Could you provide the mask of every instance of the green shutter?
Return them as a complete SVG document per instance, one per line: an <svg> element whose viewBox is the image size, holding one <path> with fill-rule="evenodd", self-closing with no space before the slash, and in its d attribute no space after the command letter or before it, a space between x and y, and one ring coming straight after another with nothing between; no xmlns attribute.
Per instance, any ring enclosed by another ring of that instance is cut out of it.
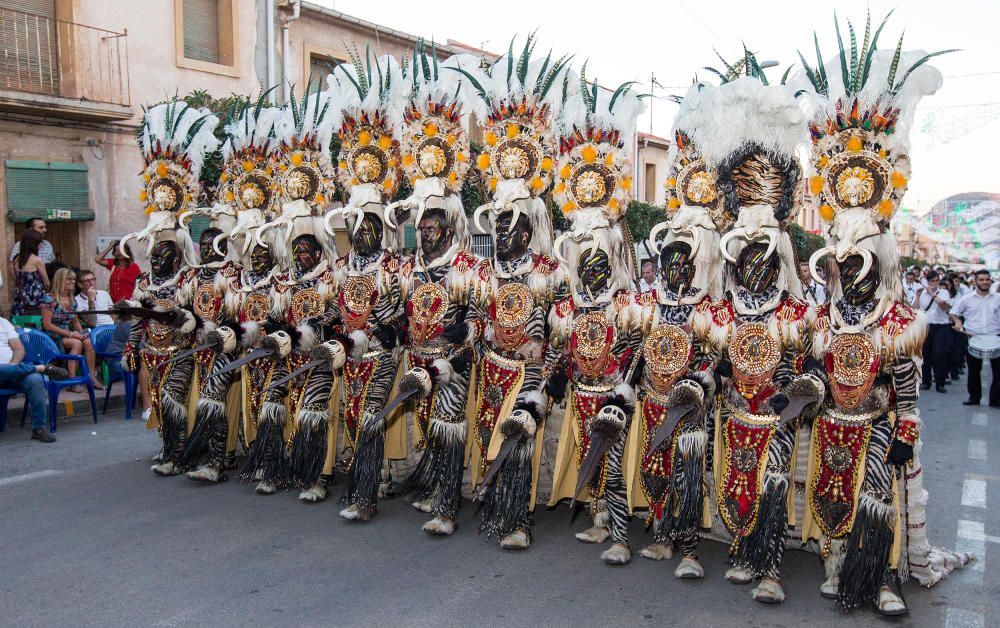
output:
<svg viewBox="0 0 1000 628"><path fill-rule="evenodd" d="M416 247L416 240L415 227L411 224L406 224L404 227L404 248L413 251Z"/></svg>
<svg viewBox="0 0 1000 628"><path fill-rule="evenodd" d="M198 215L191 218L188 224L192 239L192 240L196 245L198 243L203 231L209 228L211 223L210 219L205 216Z"/></svg>
<svg viewBox="0 0 1000 628"><path fill-rule="evenodd" d="M183 0L183 9L184 58L216 63L220 63L219 40L219 0Z"/></svg>
<svg viewBox="0 0 1000 628"><path fill-rule="evenodd" d="M51 221L89 221L94 219L94 213L89 204L89 185L87 164L13 160L5 160L5 173L7 200L7 217L13 222L20 223L36 217Z"/></svg>

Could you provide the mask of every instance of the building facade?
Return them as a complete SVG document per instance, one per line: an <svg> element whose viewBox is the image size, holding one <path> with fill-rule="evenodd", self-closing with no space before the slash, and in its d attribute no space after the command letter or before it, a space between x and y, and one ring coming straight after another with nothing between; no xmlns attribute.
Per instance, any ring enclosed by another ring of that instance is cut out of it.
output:
<svg viewBox="0 0 1000 628"><path fill-rule="evenodd" d="M6 258L29 218L42 217L49 223L49 237L61 263L98 270L100 284L107 280L106 272L97 268L93 258L103 243L144 226L145 216L138 198L142 160L135 141L144 106L203 89L214 97L257 94L261 85L282 85L274 98L283 103L293 84L300 92L309 80L321 81L336 63L346 61L348 45L377 54L409 54L418 37L309 3L290 0L158 0L154 2L69 0L0 0L0 199L6 218L0 222L0 254ZM437 46L441 58L461 52L476 53L475 49L451 41ZM12 278L8 278L0 295L0 310L9 311Z"/></svg>

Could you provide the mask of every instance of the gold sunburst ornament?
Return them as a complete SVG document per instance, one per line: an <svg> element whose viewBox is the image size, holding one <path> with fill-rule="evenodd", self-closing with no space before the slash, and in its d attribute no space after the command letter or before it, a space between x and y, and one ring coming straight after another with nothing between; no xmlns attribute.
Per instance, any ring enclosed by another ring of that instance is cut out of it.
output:
<svg viewBox="0 0 1000 628"><path fill-rule="evenodd" d="M534 300L528 288L522 283L514 282L506 284L500 288L494 300L494 331L498 344L508 351L512 351L520 347L525 342L525 326L531 315L534 305Z"/></svg>
<svg viewBox="0 0 1000 628"><path fill-rule="evenodd" d="M657 391L665 394L682 375L686 372L692 352L692 342L690 336L679 326L667 324L655 327L644 342L643 351L651 381Z"/></svg>
<svg viewBox="0 0 1000 628"><path fill-rule="evenodd" d="M749 399L757 395L769 382L781 358L781 352L778 341L769 334L767 326L762 323L746 323L736 330L730 343L729 353L734 372L734 382L741 395Z"/></svg>

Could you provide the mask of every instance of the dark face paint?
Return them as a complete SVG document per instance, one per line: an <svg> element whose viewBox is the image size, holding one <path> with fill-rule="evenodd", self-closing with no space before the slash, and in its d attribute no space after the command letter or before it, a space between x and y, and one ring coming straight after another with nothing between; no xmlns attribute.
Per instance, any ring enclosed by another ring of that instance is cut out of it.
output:
<svg viewBox="0 0 1000 628"><path fill-rule="evenodd" d="M847 302L852 305L859 305L867 302L874 298L880 279L878 260L873 255L873 263L866 276L858 280L864 261L862 255L850 255L844 261L839 263L840 279L844 297Z"/></svg>
<svg viewBox="0 0 1000 628"><path fill-rule="evenodd" d="M199 239L199 247L200 259L202 264L207 264L220 261L224 258L215 251L212 245L214 239L222 233L220 229L214 228L204 230ZM228 240L229 239L225 238L220 241L220 248L224 254L227 250Z"/></svg>
<svg viewBox="0 0 1000 628"><path fill-rule="evenodd" d="M267 273L272 268L272 259L270 251L267 247L261 246L255 246L251 253L251 269L257 276L261 276Z"/></svg>
<svg viewBox="0 0 1000 628"><path fill-rule="evenodd" d="M355 254L364 257L369 257L375 254L381 250L382 246L383 225L381 219L374 215L369 213L365 213L362 219L357 231L353 236L353 246Z"/></svg>
<svg viewBox="0 0 1000 628"><path fill-rule="evenodd" d="M610 279L610 265L608 256L603 250L599 249L592 255L589 250L581 255L579 263L579 273L582 284L594 296L604 292L608 287Z"/></svg>
<svg viewBox="0 0 1000 628"><path fill-rule="evenodd" d="M322 255L322 249L314 235L309 234L296 237L292 244L292 254L297 274L302 275L312 270L320 263Z"/></svg>
<svg viewBox="0 0 1000 628"><path fill-rule="evenodd" d="M682 243L673 243L661 252L661 272L665 286L674 292L679 293L692 285L695 272L695 266L690 256L691 248L689 244L681 242Z"/></svg>
<svg viewBox="0 0 1000 628"><path fill-rule="evenodd" d="M454 234L452 228L446 227L443 212L433 211L424 214L417 226L421 237L421 247L424 257L428 259L435 259L444 253L450 245Z"/></svg>
<svg viewBox="0 0 1000 628"><path fill-rule="evenodd" d="M180 267L180 256L176 243L172 242L160 242L154 248L151 255L151 270L153 277L161 280L168 279L176 274Z"/></svg>
<svg viewBox="0 0 1000 628"><path fill-rule="evenodd" d="M496 258L505 261L511 261L519 259L527 252L532 235L532 231L527 214L521 213L516 223L511 224L513 212L503 212L496 222Z"/></svg>
<svg viewBox="0 0 1000 628"><path fill-rule="evenodd" d="M778 255L773 254L769 257L764 257L768 247L767 243L755 242L745 247L741 252L738 258L737 271L737 279L740 285L754 293L759 293L774 285L778 277L779 265Z"/></svg>

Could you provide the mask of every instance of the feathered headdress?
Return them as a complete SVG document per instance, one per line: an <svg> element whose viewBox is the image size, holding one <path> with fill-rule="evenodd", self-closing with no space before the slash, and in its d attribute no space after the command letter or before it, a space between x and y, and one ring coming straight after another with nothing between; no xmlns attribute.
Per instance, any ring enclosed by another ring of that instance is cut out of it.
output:
<svg viewBox="0 0 1000 628"><path fill-rule="evenodd" d="M403 170L414 188L410 197L385 207L385 220L391 229L396 229L395 212L398 206L410 211L406 219L418 224L426 210L442 210L455 235L454 250L467 250L472 242L461 198L461 190L469 169L469 139L464 129L463 110L466 100L463 96L462 77L451 71L473 57L466 55L450 58L442 63L437 62L435 45L429 53L420 41L413 51L412 64L402 67L403 81L407 88L401 138ZM419 229L416 234L417 261L421 264L421 235Z"/></svg>
<svg viewBox="0 0 1000 628"><path fill-rule="evenodd" d="M585 77L585 65L578 78L567 75L564 85L566 98L560 119L559 158L553 198L572 225L571 229L557 239L554 245L555 256L575 277L580 253L588 248L594 252L600 248L607 253L611 267L610 291L631 287L634 274L634 250L621 225L633 193L633 167L632 158L637 116L645 109L640 97L631 90L631 84L625 83L613 92L599 88L596 82L588 84ZM569 86L578 82L579 90L571 93ZM564 248L576 248L568 256Z"/></svg>
<svg viewBox="0 0 1000 628"><path fill-rule="evenodd" d="M147 257L158 241L176 241L187 264L195 263L194 249L186 230L178 228L178 215L195 208L201 191L199 176L206 155L216 150L219 144L213 133L219 119L206 110L195 110L179 99L152 107L145 111L139 137L139 143L144 161L143 179L144 185L139 198L146 203L147 225L143 230L122 237L122 249L129 238L148 242Z"/></svg>
<svg viewBox="0 0 1000 628"><path fill-rule="evenodd" d="M848 21L851 44L850 52L845 51L838 22L835 27L840 51L837 56L824 63L815 34L816 68L811 67L800 54L806 79L815 102L815 110L809 125L811 142L809 190L822 218L831 223L828 229L834 243L816 252L810 260L811 273L818 282L823 283L814 268L822 257L832 253L839 262L854 254L862 255L865 264L858 281L868 273L877 255L884 285L879 296L888 299L899 299L898 254L895 240L888 228L906 190L910 173L909 133L917 103L923 97L934 93L942 83L941 73L926 62L951 50L930 53L903 51L903 36L899 38L894 52L877 50L878 40L888 19L888 14L871 36L870 15L866 20L864 37L859 51L853 25Z"/></svg>
<svg viewBox="0 0 1000 628"><path fill-rule="evenodd" d="M532 227L531 250L547 256L551 251L552 235L551 216L541 196L551 186L558 154L554 127L563 102L559 96L560 77L568 70L569 57L565 56L553 61L551 50L543 60L531 59L536 44L535 35L530 34L519 56L515 57L513 39L506 57L502 57L488 70L480 69L476 59L457 69L475 91L469 95L476 100L475 108L485 129L485 151L477 158L477 167L492 196L492 201L476 209L473 218L479 228L486 231L481 222L482 215L488 212L494 238L496 222L502 213L513 212L513 222L523 213L528 216Z"/></svg>
<svg viewBox="0 0 1000 628"><path fill-rule="evenodd" d="M340 116L339 137L341 144L337 173L338 179L350 195L348 202L344 207L330 211L326 217L326 231L332 235L331 220L342 214L353 235L360 226L364 214L371 214L383 220L383 208L397 192L402 176L399 138L401 130L401 106L404 90L402 72L396 60L388 55L372 58L367 47L363 63L356 49L350 50L351 64L339 64L327 79L329 88L334 95L334 107ZM396 243L394 228L383 228L383 248L393 248Z"/></svg>
<svg viewBox="0 0 1000 628"><path fill-rule="evenodd" d="M272 219L275 203L274 178L277 167L275 156L279 145L274 133L275 124L282 114L281 108L265 106L273 88L262 93L255 101L246 99L225 127L227 138L222 148L223 163L219 181L219 200L211 210L190 213L205 213L222 232L213 242L213 246L221 256L221 241L228 238L230 244L228 254L231 259L244 261L254 243L253 233L268 220ZM188 214L181 221L186 226Z"/></svg>
<svg viewBox="0 0 1000 628"><path fill-rule="evenodd" d="M275 135L279 145L276 155L277 165L275 195L276 210L280 211L277 217L256 231L258 242L264 244L259 238L269 229L284 228L285 232L273 238L275 259L280 264L292 270L291 245L296 238L303 235L314 235L329 261L336 259L335 243L324 228L324 212L334 186L335 170L330 158L330 143L339 112L332 110L329 91L311 93L308 85L299 102L293 97L275 123Z"/></svg>
<svg viewBox="0 0 1000 628"><path fill-rule="evenodd" d="M694 260L695 272L691 286L698 291L694 294L678 294L680 304L700 302L706 294L718 299L722 292L721 271L720 234L729 227L729 215L724 211L722 196L718 188L715 171L706 167L705 162L689 135L694 129L690 124L689 109L685 99L679 102L681 107L675 119L674 142L669 153L666 183L666 220L652 227L648 240L648 246L657 256L672 243L686 243L691 249L690 257ZM690 91L698 91L701 87L695 84ZM661 241L656 239L661 232L665 234Z"/></svg>
<svg viewBox="0 0 1000 628"><path fill-rule="evenodd" d="M723 79L718 87L700 83L685 96L686 125L690 130L688 136L698 148L707 168L715 171L717 189L721 196L725 218L734 222L732 229L721 238L720 247L723 257L734 265L741 249L754 242L768 243L767 256L778 254L782 262L778 280L778 288L801 298L801 284L794 263L794 251L786 229L800 211L802 202L801 169L795 153L806 135L806 119L799 107L795 92L784 84L788 71L779 85L770 85L754 54L745 50L744 57L733 65L726 63L726 73L708 68Z"/></svg>

